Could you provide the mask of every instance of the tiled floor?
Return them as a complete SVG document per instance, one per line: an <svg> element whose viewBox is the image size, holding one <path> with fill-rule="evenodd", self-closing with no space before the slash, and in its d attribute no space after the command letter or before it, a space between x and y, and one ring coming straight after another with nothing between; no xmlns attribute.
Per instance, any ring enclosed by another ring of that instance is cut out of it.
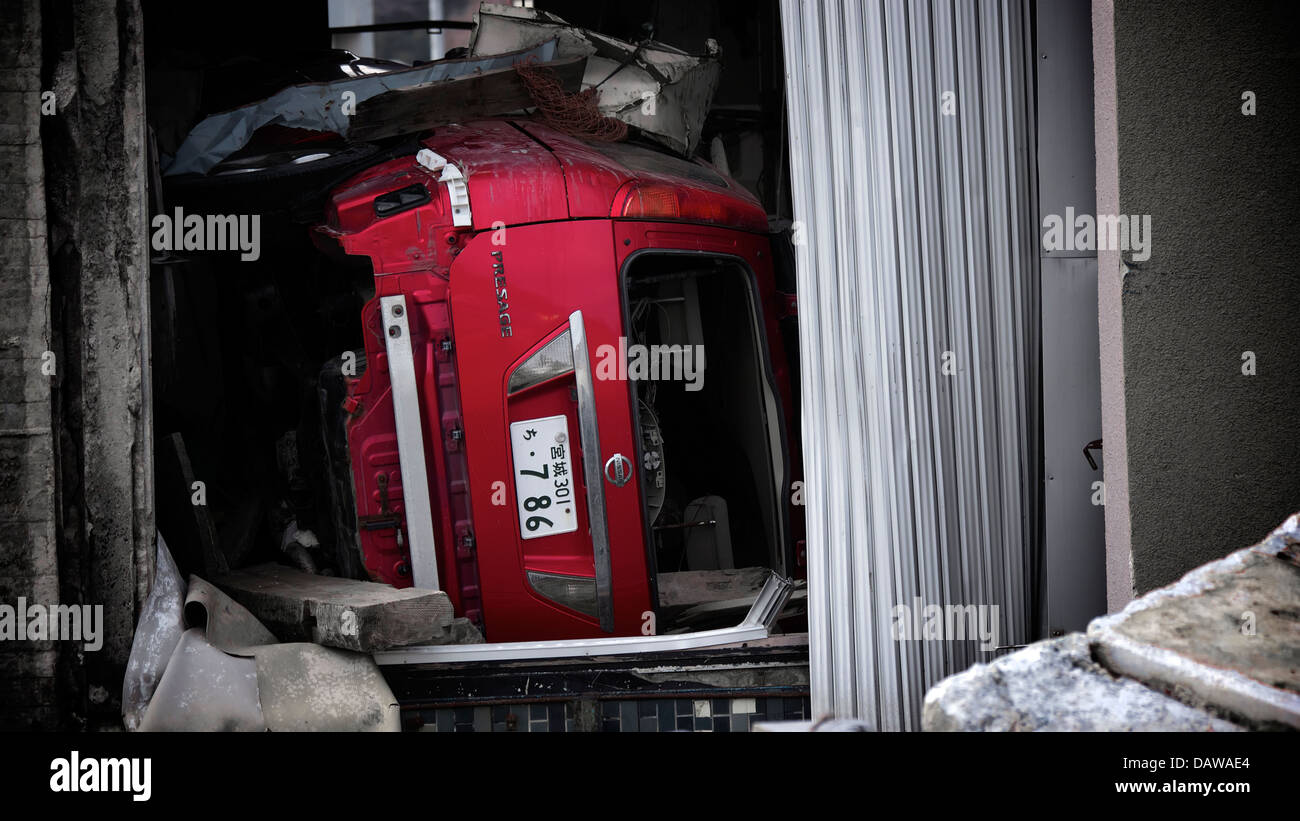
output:
<svg viewBox="0 0 1300 821"><path fill-rule="evenodd" d="M650 699L601 701L597 704L600 732L748 732L755 721L803 720L810 712L809 697L716 698L712 699ZM575 702L543 703L446 708L424 713L425 720L424 731L453 732L575 732Z"/></svg>

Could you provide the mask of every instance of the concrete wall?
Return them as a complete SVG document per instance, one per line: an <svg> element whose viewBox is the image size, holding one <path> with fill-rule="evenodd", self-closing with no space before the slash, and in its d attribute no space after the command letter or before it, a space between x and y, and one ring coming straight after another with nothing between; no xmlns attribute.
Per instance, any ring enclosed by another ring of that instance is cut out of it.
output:
<svg viewBox="0 0 1300 821"><path fill-rule="evenodd" d="M8 4L0 21L0 354L0 605L102 605L101 648L87 649L85 640L0 641L0 729L120 728L120 693L138 608L148 588L154 543L151 439L148 388L148 260L145 243L146 186L140 12L132 0L25 0Z"/></svg>
<svg viewBox="0 0 1300 821"><path fill-rule="evenodd" d="M147 190L148 145L145 135L142 17L137 0L49 0L44 4L45 80L56 94L58 111L42 120L52 293L51 318L60 374L55 413L60 462L58 475L60 594L64 602L103 606L103 647L96 652L72 653L75 683L86 696L67 711L91 729L121 727L120 693L138 612L150 585L154 544L151 401L149 396Z"/></svg>
<svg viewBox="0 0 1300 821"><path fill-rule="evenodd" d="M58 603L59 581L55 536L55 454L52 421L53 378L41 368L52 345L50 322L50 276L46 248L45 196L40 127L41 30L38 0L25 0L7 5L0 22L0 228L0 398L0 603L15 606L20 597L33 602ZM53 728L58 726L57 646L51 641L0 641L0 730Z"/></svg>
<svg viewBox="0 0 1300 821"><path fill-rule="evenodd" d="M1187 570L1259 539L1300 505L1300 416L1295 405L1300 392L1300 233L1296 230L1300 175L1296 141L1300 128L1300 59L1296 47L1300 16L1293 2L1226 4L1212 0L1177 3L1101 0L1094 3L1094 61L1096 65L1098 211L1152 216L1151 258L1125 265L1116 253L1100 252L1100 316L1107 493L1108 597L1112 609L1133 595L1172 582ZM1243 375L1243 354L1254 352L1256 375ZM1243 94L1255 93L1255 115L1243 114Z"/></svg>

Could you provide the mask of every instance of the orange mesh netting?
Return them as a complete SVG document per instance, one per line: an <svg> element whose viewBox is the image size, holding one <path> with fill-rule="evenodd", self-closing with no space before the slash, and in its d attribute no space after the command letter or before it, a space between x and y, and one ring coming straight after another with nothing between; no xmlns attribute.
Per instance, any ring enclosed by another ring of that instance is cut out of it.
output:
<svg viewBox="0 0 1300 821"><path fill-rule="evenodd" d="M601 114L597 105L597 89L593 87L576 93L567 93L551 68L543 65L535 65L535 57L524 63L517 63L514 67L547 124L566 134L580 138L604 142L620 141L626 138L628 129L625 122Z"/></svg>

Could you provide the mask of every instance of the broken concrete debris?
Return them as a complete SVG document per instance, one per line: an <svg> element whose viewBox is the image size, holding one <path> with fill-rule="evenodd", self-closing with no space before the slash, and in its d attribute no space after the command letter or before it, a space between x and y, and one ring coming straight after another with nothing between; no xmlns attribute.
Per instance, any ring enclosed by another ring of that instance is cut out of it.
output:
<svg viewBox="0 0 1300 821"><path fill-rule="evenodd" d="M372 582L312 575L277 564L264 564L231 573L217 580L217 584L283 641L304 641L367 653L402 645L448 643L453 637L451 628L454 617L452 603L445 592L408 588L400 589Z"/></svg>
<svg viewBox="0 0 1300 821"><path fill-rule="evenodd" d="M1086 636L1076 633L1061 638L1040 642L988 664L979 664L962 673L943 680L928 692L924 702L922 724L925 731L1144 731L1167 730L1195 731L1240 729L1130 679L1113 676L1092 659Z"/></svg>
<svg viewBox="0 0 1300 821"><path fill-rule="evenodd" d="M1131 602L1123 611L1093 620L1087 631L1040 643L945 679L926 694L921 722L927 731L1208 730L1212 731L1300 729L1300 537L1300 514L1294 514L1261 543L1195 569L1175 583Z"/></svg>
<svg viewBox="0 0 1300 821"><path fill-rule="evenodd" d="M1171 693L1184 702L1224 715L1255 729L1300 729L1300 560L1300 514L1295 514L1261 543L1191 571L1179 581L1130 603L1122 612L1094 620L1086 631L1095 655L1110 670Z"/></svg>
<svg viewBox="0 0 1300 821"><path fill-rule="evenodd" d="M254 615L215 586L195 576L185 585L160 535L156 577L137 630L124 685L123 720L128 730L157 731L243 730L248 731L330 730L397 731L400 727L397 701L372 658L367 654L302 642L281 643ZM474 639L456 631L439 604L427 605L426 615L447 635ZM282 588L289 584L267 569L264 574ZM312 611L335 619L327 608ZM286 574L306 575L284 568Z"/></svg>

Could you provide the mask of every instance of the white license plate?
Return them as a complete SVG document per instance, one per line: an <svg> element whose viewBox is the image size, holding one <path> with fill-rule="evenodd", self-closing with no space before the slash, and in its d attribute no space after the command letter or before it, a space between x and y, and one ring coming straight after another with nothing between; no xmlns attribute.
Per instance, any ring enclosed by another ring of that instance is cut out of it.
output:
<svg viewBox="0 0 1300 821"><path fill-rule="evenodd" d="M523 540L571 532L577 530L577 514L567 418L561 415L511 423L510 429L520 532Z"/></svg>

